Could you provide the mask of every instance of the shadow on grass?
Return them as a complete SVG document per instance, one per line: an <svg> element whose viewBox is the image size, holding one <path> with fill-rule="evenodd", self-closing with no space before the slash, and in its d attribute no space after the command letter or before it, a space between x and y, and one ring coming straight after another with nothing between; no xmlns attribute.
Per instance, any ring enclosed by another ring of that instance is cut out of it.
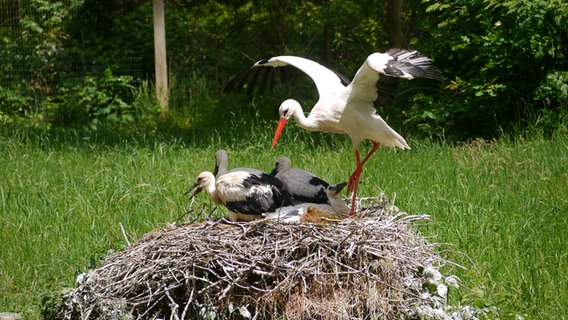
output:
<svg viewBox="0 0 568 320"><path fill-rule="evenodd" d="M95 128L88 126L44 126L30 125L24 122L19 122L3 125L0 129L0 139L12 140L22 145L32 145L46 150L72 148L95 150L115 147L156 149L164 144L186 148L206 149L212 146L234 149L256 146L268 150L277 124L277 119L271 120L260 117L232 116L222 120L209 122L204 121L191 123L187 118L179 114L173 115L156 119L152 123L123 125L113 124L100 125ZM335 141L330 134L323 133L314 133L303 130L294 124L287 126L284 140L300 142L311 145L327 146L333 148Z"/></svg>

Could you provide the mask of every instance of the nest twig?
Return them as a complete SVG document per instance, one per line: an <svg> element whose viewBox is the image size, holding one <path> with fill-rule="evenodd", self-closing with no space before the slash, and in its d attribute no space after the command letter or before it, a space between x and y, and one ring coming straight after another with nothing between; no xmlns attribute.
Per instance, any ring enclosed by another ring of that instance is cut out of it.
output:
<svg viewBox="0 0 568 320"><path fill-rule="evenodd" d="M437 269L447 263L410 225L427 220L429 216L411 215L399 212L382 197L360 211L355 219L334 220L330 223L281 223L261 220L247 223L234 223L224 220L185 224L178 227L171 226L148 234L121 252L108 256L99 267L81 276L78 287L65 294L58 316L63 319L92 319L125 318L144 319L166 318L173 319L222 318L351 319L355 318L386 319L416 317L419 306L435 306L445 304L443 295L429 294L425 286L427 276L422 272L425 267L432 266Z"/></svg>

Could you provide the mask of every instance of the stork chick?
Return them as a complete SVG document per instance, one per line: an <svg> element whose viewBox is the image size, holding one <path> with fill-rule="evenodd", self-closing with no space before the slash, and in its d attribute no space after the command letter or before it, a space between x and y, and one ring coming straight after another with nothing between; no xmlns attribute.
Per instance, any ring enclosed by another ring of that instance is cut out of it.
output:
<svg viewBox="0 0 568 320"><path fill-rule="evenodd" d="M235 171L224 174L215 181L215 176L210 172L206 171L199 174L194 185L186 192L188 193L194 190L191 196L192 197L205 190L214 203L224 205L228 210L228 216L230 221L250 221L262 218L262 213L274 211L280 207L293 205L284 190L282 183L277 179L265 173L257 174L244 171Z"/></svg>
<svg viewBox="0 0 568 320"><path fill-rule="evenodd" d="M283 156L283 157L278 158L273 169L270 174L280 180L283 184L291 199L294 204L298 204L306 202L311 203L329 204L330 200L326 190L329 186L329 183L318 177L314 174L300 168L292 167L291 160L287 157Z"/></svg>

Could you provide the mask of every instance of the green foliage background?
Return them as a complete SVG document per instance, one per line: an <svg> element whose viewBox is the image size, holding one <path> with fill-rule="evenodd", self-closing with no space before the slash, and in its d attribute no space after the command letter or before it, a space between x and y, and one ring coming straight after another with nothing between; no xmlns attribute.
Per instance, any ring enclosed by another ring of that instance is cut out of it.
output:
<svg viewBox="0 0 568 320"><path fill-rule="evenodd" d="M559 0L444 0L410 0L403 3L401 15L404 43L432 58L450 80L443 84L416 81L402 82L397 101L393 106L379 110L398 131L409 134L444 137L453 140L495 136L504 131L537 123L547 132L566 128L568 87L568 4ZM0 85L0 118L4 123L31 119L35 125L92 125L108 119L111 123L137 122L131 109L137 98L130 89L110 92L100 86L101 82L125 82L123 76L133 77L129 82L145 100L152 87L153 71L152 1L38 0L17 1L1 0L0 11L6 22L0 25ZM316 98L309 82L261 96L229 99L229 105L219 103L225 98L221 88L231 76L247 68L256 60L276 54L293 54L311 58L351 76L369 53L390 49L387 0L361 1L176 1L166 1L167 44L171 91L171 109L203 119L212 109L213 115L229 111L244 117L253 115L273 120L279 100L291 95L308 103ZM155 106L135 113L147 121L156 115ZM207 90L207 106L200 110L195 94ZM98 100L94 103L81 104L81 99ZM106 103L101 96L111 97ZM114 96L123 102L117 105ZM70 101L78 101L71 108ZM71 117L69 111L79 114Z"/></svg>
<svg viewBox="0 0 568 320"><path fill-rule="evenodd" d="M551 119L557 116L566 117L566 91L568 63L567 57L568 31L568 5L563 1L525 0L503 1L457 1L440 2L428 1L423 21L429 44L433 41L438 45L428 47L429 53L444 70L453 78L454 82L448 85L436 103L420 103L415 105L409 118L418 116L417 122L424 119L423 126L434 132L444 129L460 138L476 135L491 136L495 130L508 130L513 125L525 126L538 120L550 131ZM424 102L423 98L419 96L417 101Z"/></svg>

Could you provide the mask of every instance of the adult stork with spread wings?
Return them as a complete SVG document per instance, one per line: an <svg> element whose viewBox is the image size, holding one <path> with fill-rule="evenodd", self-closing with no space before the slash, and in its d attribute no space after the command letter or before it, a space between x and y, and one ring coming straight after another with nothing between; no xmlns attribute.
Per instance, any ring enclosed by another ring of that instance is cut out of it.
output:
<svg viewBox="0 0 568 320"><path fill-rule="evenodd" d="M445 79L440 71L431 65L431 60L418 52L401 49L393 49L386 53L374 53L368 56L349 84L345 77L311 60L295 56L279 56L258 61L248 70L232 79L227 86L228 90L242 87L248 80L248 90L253 91L255 82L259 82L264 88L271 78L269 77L270 71L283 70L298 69L311 77L318 91L319 98L307 118L298 100L286 99L279 107L280 119L272 143L271 150L273 149L288 119L293 116L300 127L312 131L321 131L346 134L351 138L355 150L356 168L349 180L348 191L353 191L351 214L355 213L356 208L357 190L363 166L380 145L405 149L410 149L404 138L389 126L375 110L373 103L380 96L382 82L394 78L412 79L420 77L441 80ZM371 140L373 149L361 160L359 146L363 140Z"/></svg>

